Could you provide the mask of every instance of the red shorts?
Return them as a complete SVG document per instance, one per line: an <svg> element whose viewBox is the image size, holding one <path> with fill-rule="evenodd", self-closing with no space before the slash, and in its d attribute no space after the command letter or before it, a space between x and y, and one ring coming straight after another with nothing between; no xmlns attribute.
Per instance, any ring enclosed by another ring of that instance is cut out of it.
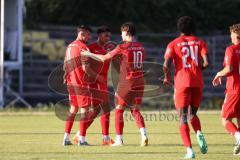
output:
<svg viewBox="0 0 240 160"><path fill-rule="evenodd" d="M109 96L107 83L93 83L95 84L91 84L90 86L93 90L91 91L93 92L92 95L96 99L92 98L92 103L95 105L104 104L102 103L107 104L109 103Z"/></svg>
<svg viewBox="0 0 240 160"><path fill-rule="evenodd" d="M177 108L181 108L188 107L190 105L195 107L199 107L201 102L202 96L202 87L185 87L187 88L174 89L174 97L175 107Z"/></svg>
<svg viewBox="0 0 240 160"><path fill-rule="evenodd" d="M76 107L84 108L95 105L100 104L96 102L102 101L100 97L92 95L95 94L96 94L95 89L90 85L68 85L67 88L69 93L69 97L70 105Z"/></svg>
<svg viewBox="0 0 240 160"><path fill-rule="evenodd" d="M144 91L144 85L140 86L139 86L132 88L128 88L122 87L124 88L118 88L117 92L116 93L116 103L117 105L126 106L140 105L142 102L143 95Z"/></svg>
<svg viewBox="0 0 240 160"><path fill-rule="evenodd" d="M222 110L221 114L223 118L240 118L240 94L229 94L227 93L225 97L225 98L224 102L222 106Z"/></svg>

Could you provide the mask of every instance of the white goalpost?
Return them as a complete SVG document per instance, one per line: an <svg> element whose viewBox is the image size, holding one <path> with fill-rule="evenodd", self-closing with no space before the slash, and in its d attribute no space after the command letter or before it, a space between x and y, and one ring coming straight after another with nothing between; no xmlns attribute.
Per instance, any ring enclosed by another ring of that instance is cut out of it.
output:
<svg viewBox="0 0 240 160"><path fill-rule="evenodd" d="M23 12L24 0L1 0L1 34L0 57L0 108L3 108L3 106L7 106L14 105L17 101L21 102L29 108L32 106L24 100L21 96L23 92L23 49L22 45L23 21ZM19 86L18 91L14 91L9 83L12 80L6 78L9 72L14 70L18 71L19 82L17 82ZM7 94L13 96L14 100L10 101L10 103L6 104L4 95ZM8 61L4 56L5 52L9 53Z"/></svg>
<svg viewBox="0 0 240 160"><path fill-rule="evenodd" d="M4 3L5 0L1 0L1 27L0 44L0 108L3 108L4 102L3 92L4 90L4 11L5 13L4 6L5 6Z"/></svg>

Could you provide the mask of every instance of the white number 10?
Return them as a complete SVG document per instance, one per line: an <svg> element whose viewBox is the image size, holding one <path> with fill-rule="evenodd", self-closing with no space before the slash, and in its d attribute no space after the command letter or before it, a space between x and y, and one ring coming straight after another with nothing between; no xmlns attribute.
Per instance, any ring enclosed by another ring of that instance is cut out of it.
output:
<svg viewBox="0 0 240 160"><path fill-rule="evenodd" d="M143 58L142 55L142 51L133 51L133 56L134 68L137 69L141 69L142 67L142 62Z"/></svg>
<svg viewBox="0 0 240 160"><path fill-rule="evenodd" d="M186 46L182 48L182 53L184 53L183 57L182 57L184 68L190 68L191 66L192 65L187 63L187 58L190 56L193 61L195 61L196 66L198 66L198 46L192 46L186 47Z"/></svg>

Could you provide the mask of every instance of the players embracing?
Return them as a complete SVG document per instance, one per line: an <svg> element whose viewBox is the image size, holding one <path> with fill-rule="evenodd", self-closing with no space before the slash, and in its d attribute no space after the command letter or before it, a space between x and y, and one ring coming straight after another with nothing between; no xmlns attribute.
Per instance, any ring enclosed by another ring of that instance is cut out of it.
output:
<svg viewBox="0 0 240 160"><path fill-rule="evenodd" d="M113 50L104 55L97 55L86 50L83 53L84 56L90 57L96 60L104 62L116 56L120 55L121 57L119 82L118 83L116 94L115 124L116 136L115 142L112 146L123 146L123 131L124 123L123 114L126 107L129 107L132 115L134 117L141 134L141 141L140 146L148 146L148 140L144 120L140 112L140 107L142 100L144 89L144 83L143 64L144 60L145 52L143 45L135 40L136 30L134 24L130 22L126 22L121 27L121 34L123 42L124 43L120 44Z"/></svg>
<svg viewBox="0 0 240 160"><path fill-rule="evenodd" d="M91 98L92 104L97 105L101 108L102 114L100 118L100 121L102 129L102 134L103 138L102 145L110 145L114 143L114 141L110 138L109 134L110 114L109 100L108 85L108 72L110 64L110 61L100 62L90 58L88 58L85 62L89 66L87 67L91 68L90 73L88 73L91 78L91 82L90 86L92 93L92 97L98 97L99 100ZM94 42L88 45L89 50L93 53L103 55L107 53L107 51L108 51L112 50L114 46L111 46L110 40L111 34L111 32L108 26L104 25L99 27L98 26L97 33L98 37L97 41ZM76 143L84 137L86 136L86 132L82 133L78 131L76 135L73 137L73 141Z"/></svg>

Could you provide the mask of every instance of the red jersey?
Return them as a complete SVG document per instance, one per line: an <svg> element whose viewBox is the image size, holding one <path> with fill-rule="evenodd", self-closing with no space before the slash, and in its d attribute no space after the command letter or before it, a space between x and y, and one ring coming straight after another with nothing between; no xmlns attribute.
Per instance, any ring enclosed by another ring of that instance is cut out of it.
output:
<svg viewBox="0 0 240 160"><path fill-rule="evenodd" d="M120 71L120 81L123 80L131 80L135 79L139 77L143 77L143 65L145 54L145 50L143 46L140 42L128 42L130 43L125 43L118 45L115 49L108 53L113 57L117 55L121 55L122 59L121 58Z"/></svg>
<svg viewBox="0 0 240 160"><path fill-rule="evenodd" d="M81 61L81 50L89 50L87 46L82 42L78 40L76 40L69 44L67 48L64 62L64 66L65 74L64 79L68 85L71 84L75 84L80 85L84 84L85 67L83 63Z"/></svg>
<svg viewBox="0 0 240 160"><path fill-rule="evenodd" d="M166 59L169 58L173 59L174 67L175 68L174 83L175 88L196 87L203 87L202 71L202 67L201 56L207 54L208 51L206 43L202 40L195 36L180 36L168 44L165 54L164 58Z"/></svg>
<svg viewBox="0 0 240 160"><path fill-rule="evenodd" d="M92 70L96 73L96 76L103 76L105 80L106 82L107 80L107 75L110 63L110 60L103 62L97 61L93 59L89 59L90 66ZM101 46L96 42L91 44L88 47L90 51L91 52L95 54L104 55L108 52L104 49L105 48Z"/></svg>
<svg viewBox="0 0 240 160"><path fill-rule="evenodd" d="M227 93L240 94L240 44L236 45L232 45L226 48L226 50L224 60L224 66L226 66L231 65L233 68L232 72L227 75L226 90Z"/></svg>

